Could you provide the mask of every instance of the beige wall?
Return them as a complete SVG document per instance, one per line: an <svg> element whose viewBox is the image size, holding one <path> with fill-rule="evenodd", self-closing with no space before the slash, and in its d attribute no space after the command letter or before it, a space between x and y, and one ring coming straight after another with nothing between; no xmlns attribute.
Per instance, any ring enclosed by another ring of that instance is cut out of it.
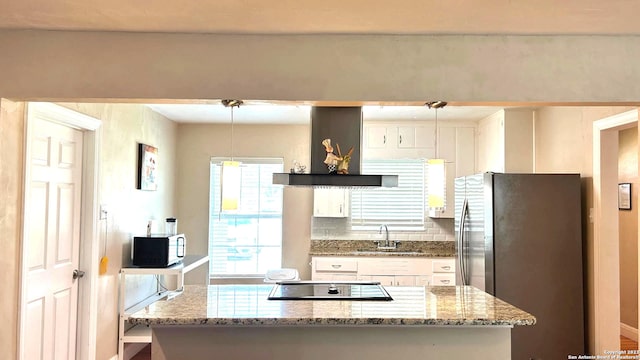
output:
<svg viewBox="0 0 640 360"><path fill-rule="evenodd" d="M536 172L563 173L569 172L582 174L582 185L583 207L582 212L584 253L586 254L585 291L587 298L587 317L586 322L588 338L588 349L593 352L594 346L593 342L595 331L593 321L595 310L593 301L594 297L594 280L593 263L594 259L593 242L593 225L589 218L589 209L593 207L593 166L592 162L593 154L593 122L601 119L633 109L632 107L546 107L536 110L535 129L535 164Z"/></svg>
<svg viewBox="0 0 640 360"><path fill-rule="evenodd" d="M209 99L232 98L265 100L386 101L415 101L421 104L435 97L448 101L483 102L601 102L638 101L640 97L640 77L636 59L640 58L640 36L586 36L425 35L268 35L171 34L155 33L36 31L0 30L0 68L3 72L3 80L0 84L0 96L11 98L81 98L108 99L145 98L168 99Z"/></svg>
<svg viewBox="0 0 640 360"><path fill-rule="evenodd" d="M21 235L23 174L24 117L24 104L10 101L6 99L0 99L0 226L2 254L0 258L0 281L3 290L2 299L0 303L0 321L3 325L2 336L0 336L0 359L14 359L17 355L17 343L18 315L20 260L21 249L20 244Z"/></svg>
<svg viewBox="0 0 640 360"><path fill-rule="evenodd" d="M628 182L632 184L632 209L628 211L619 211L620 261L620 308L621 322L634 328L638 329L638 204L638 191L640 190L638 178L638 127L619 131L619 152L618 175L619 182Z"/></svg>
<svg viewBox="0 0 640 360"><path fill-rule="evenodd" d="M187 252L195 254L208 254L209 201L209 166L211 157L231 156L230 125L211 125L181 124L178 128L177 155L177 200L180 231L185 233L188 238ZM308 125L234 125L234 157L276 157L283 158L285 172L291 167L293 160L297 160L309 168L310 150L310 129ZM297 268L302 279L310 279L309 255L310 226L312 203L312 190L307 188L284 187L283 230L283 266ZM201 277L196 270L193 274L188 274L186 281L190 282L193 277Z"/></svg>

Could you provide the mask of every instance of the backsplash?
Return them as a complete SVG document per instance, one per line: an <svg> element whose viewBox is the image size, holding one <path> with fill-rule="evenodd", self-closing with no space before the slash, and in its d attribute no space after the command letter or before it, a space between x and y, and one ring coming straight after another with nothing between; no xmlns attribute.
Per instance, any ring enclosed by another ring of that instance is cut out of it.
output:
<svg viewBox="0 0 640 360"><path fill-rule="evenodd" d="M351 229L351 221L349 217L341 218L312 217L311 224L311 240L377 240L384 239L385 234L379 234L377 230L369 231L355 231ZM453 219L445 219L425 218L424 231L404 231L389 229L389 240L432 241L453 241L455 240Z"/></svg>

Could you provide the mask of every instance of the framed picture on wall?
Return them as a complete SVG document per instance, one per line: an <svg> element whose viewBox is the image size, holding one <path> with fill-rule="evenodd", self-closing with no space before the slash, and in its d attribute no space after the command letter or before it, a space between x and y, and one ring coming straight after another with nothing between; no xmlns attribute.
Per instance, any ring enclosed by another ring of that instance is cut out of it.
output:
<svg viewBox="0 0 640 360"><path fill-rule="evenodd" d="M142 190L154 191L157 190L157 176L158 154L158 149L152 146L140 143L138 145L138 162L137 185L137 189Z"/></svg>
<svg viewBox="0 0 640 360"><path fill-rule="evenodd" d="M618 186L618 198L619 210L632 210L631 191L631 183L620 183Z"/></svg>

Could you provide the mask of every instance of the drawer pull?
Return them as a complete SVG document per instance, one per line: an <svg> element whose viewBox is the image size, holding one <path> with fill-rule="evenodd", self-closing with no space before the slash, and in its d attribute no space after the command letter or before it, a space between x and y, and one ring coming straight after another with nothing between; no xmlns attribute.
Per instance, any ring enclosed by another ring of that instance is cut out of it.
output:
<svg viewBox="0 0 640 360"><path fill-rule="evenodd" d="M451 281L447 279L443 279L439 281L444 284L449 284L450 282Z"/></svg>
<svg viewBox="0 0 640 360"><path fill-rule="evenodd" d="M334 264L330 265L335 269L338 269L342 267L342 265L338 264Z"/></svg>
<svg viewBox="0 0 640 360"><path fill-rule="evenodd" d="M451 266L444 266L440 267L444 270L448 270L447 271L451 269Z"/></svg>

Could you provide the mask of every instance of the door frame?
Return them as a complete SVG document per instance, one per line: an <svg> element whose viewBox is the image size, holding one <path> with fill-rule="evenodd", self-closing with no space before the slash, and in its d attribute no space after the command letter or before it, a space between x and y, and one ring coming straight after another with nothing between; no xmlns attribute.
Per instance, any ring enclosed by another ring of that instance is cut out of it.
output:
<svg viewBox="0 0 640 360"><path fill-rule="evenodd" d="M30 156L30 150L29 141L33 135L33 119L40 119L57 123L81 130L83 134L83 165L82 182L79 269L85 271L85 276L79 284L78 293L78 307L76 355L76 359L81 360L95 359L96 353L97 338L99 247L99 207L98 203L99 187L99 175L101 132L102 121L55 104L43 102L27 102L25 109L26 130L25 134L24 183L28 179L29 171L28 160ZM27 222L24 215L26 207L26 191L23 191L23 207L21 245L20 288L20 298L18 316L18 352L22 347L22 342L26 341L22 322L24 317L23 301L26 297L25 270L25 239ZM19 352L18 359L23 357Z"/></svg>
<svg viewBox="0 0 640 360"><path fill-rule="evenodd" d="M593 330L594 342L591 347L595 354L603 354L605 350L614 350L620 348L620 292L619 269L619 238L617 196L618 172L618 131L637 126L639 113L637 109L594 121L593 126L593 275L593 310L594 318L590 326Z"/></svg>

